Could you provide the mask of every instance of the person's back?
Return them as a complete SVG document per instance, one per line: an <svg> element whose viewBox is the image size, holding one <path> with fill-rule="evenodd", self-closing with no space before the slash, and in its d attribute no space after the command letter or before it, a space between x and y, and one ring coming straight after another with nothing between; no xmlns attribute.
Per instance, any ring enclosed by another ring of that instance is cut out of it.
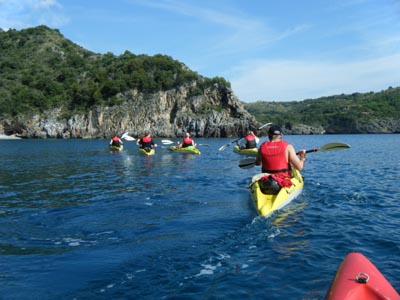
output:
<svg viewBox="0 0 400 300"><path fill-rule="evenodd" d="M182 143L178 144L180 145L178 146L183 148L192 146L194 147L197 145L193 142L195 141L191 138L189 133L186 133L184 139L183 137Z"/></svg>
<svg viewBox="0 0 400 300"><path fill-rule="evenodd" d="M137 145L139 145L144 149L150 149L154 147L157 147L157 144L155 144L151 136L150 132L146 131L144 136L140 139L137 141Z"/></svg>
<svg viewBox="0 0 400 300"><path fill-rule="evenodd" d="M261 154L262 170L263 173L268 173L273 174L278 173L282 173L287 176L291 176L290 167L287 156L287 151L288 143L279 139L278 141L269 141L265 142L260 146L259 153Z"/></svg>
<svg viewBox="0 0 400 300"><path fill-rule="evenodd" d="M253 132L251 131L247 131L247 135L237 141L236 142L236 143L240 149L250 149L257 148L257 138Z"/></svg>
<svg viewBox="0 0 400 300"><path fill-rule="evenodd" d="M110 145L118 147L122 144L123 144L120 138L116 135L111 139L111 141Z"/></svg>
<svg viewBox="0 0 400 300"><path fill-rule="evenodd" d="M249 149L256 148L257 146L257 142L256 137L252 131L251 131L245 136L246 144L246 148Z"/></svg>
<svg viewBox="0 0 400 300"><path fill-rule="evenodd" d="M305 149L300 151L299 150L300 160L297 156L294 147L290 144L282 140L283 135L280 126L270 126L268 133L269 141L263 143L260 147L256 160L256 165L262 165L262 173L278 174L283 177L291 177L291 166L292 166L301 171L303 169L306 155Z"/></svg>

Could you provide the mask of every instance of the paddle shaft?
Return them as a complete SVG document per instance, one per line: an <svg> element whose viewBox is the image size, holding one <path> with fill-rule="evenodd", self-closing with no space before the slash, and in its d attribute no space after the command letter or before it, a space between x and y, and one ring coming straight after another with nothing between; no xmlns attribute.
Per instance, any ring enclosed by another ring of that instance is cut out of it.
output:
<svg viewBox="0 0 400 300"><path fill-rule="evenodd" d="M344 143L335 142L333 143L329 143L324 145L320 148L317 148L306 150L306 153L312 153L320 151L326 151L339 150L346 149L350 148L350 146ZM244 168L249 168L255 165L255 159L254 158L254 162L249 158L243 160L239 161L239 167ZM295 154L299 155L299 151Z"/></svg>
<svg viewBox="0 0 400 300"><path fill-rule="evenodd" d="M317 152L320 150L317 148L312 149L306 150L306 153L310 153ZM299 152L295 153L298 155L301 153Z"/></svg>

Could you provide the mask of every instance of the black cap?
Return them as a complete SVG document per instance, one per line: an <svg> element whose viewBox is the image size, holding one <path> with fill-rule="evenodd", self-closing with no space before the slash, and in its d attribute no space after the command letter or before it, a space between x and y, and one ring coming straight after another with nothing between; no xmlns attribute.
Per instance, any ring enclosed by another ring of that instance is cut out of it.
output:
<svg viewBox="0 0 400 300"><path fill-rule="evenodd" d="M269 129L268 131L268 135L272 136L275 135L281 135L282 133L282 131L280 127L276 125L272 125Z"/></svg>

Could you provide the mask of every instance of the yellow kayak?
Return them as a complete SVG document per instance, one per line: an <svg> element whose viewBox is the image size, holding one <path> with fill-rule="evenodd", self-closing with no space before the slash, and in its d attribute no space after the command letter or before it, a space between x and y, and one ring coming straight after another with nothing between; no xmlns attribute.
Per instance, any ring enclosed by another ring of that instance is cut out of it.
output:
<svg viewBox="0 0 400 300"><path fill-rule="evenodd" d="M110 145L109 148L110 151L122 151L123 149L123 145L117 146L114 145Z"/></svg>
<svg viewBox="0 0 400 300"><path fill-rule="evenodd" d="M201 154L201 153L198 148L191 146L187 147L183 147L181 148L177 146L170 146L169 149L174 152L184 153Z"/></svg>
<svg viewBox="0 0 400 300"><path fill-rule="evenodd" d="M253 176L252 181L249 187L250 188L253 201L259 215L268 216L272 214L273 212L282 208L288 204L294 199L301 194L303 188L304 182L303 178L300 172L294 168L292 168L292 173L293 177L289 180L293 183L289 188L284 187L280 188L279 192L275 193L274 194L271 190L262 192L262 184L259 180L263 177L271 174L265 173L261 173Z"/></svg>
<svg viewBox="0 0 400 300"><path fill-rule="evenodd" d="M147 155L147 156L152 155L156 154L155 153L155 150L153 148L151 149L138 148L140 149L138 150L140 154Z"/></svg>
<svg viewBox="0 0 400 300"><path fill-rule="evenodd" d="M256 148L252 148L248 149L246 148L242 149L238 146L237 145L233 147L233 151L238 154L250 156L256 156L258 152L258 149Z"/></svg>

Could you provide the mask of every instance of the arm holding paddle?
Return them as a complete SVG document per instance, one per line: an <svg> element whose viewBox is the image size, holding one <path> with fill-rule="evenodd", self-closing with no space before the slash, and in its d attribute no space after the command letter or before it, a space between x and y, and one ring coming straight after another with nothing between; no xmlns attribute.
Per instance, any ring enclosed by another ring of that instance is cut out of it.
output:
<svg viewBox="0 0 400 300"><path fill-rule="evenodd" d="M306 156L307 151L305 150L300 150L300 151L296 153L294 147L290 144L289 143L286 149L286 153L289 163L294 166L297 170L301 171L304 167ZM256 158L255 163L257 166L262 164L262 155L261 151L259 151ZM298 154L300 158L297 156Z"/></svg>
<svg viewBox="0 0 400 300"><path fill-rule="evenodd" d="M288 157L289 161L297 170L301 171L304 167L306 156L307 151L304 149L301 150L296 153L293 146L289 144L287 149L288 151ZM300 157L296 156L299 155Z"/></svg>
<svg viewBox="0 0 400 300"><path fill-rule="evenodd" d="M350 145L344 143L336 142L331 142L333 143L328 143L319 148L310 149L305 151L306 153L310 153L328 151L338 150L349 149ZM244 159L239 161L239 167L245 169L253 167L256 163L256 159L254 158L246 158ZM300 155L300 161L302 158L302 156L300 152L305 150L302 150L296 153ZM305 154L303 155L304 159L302 160L305 160ZM303 164L304 166L304 161Z"/></svg>

